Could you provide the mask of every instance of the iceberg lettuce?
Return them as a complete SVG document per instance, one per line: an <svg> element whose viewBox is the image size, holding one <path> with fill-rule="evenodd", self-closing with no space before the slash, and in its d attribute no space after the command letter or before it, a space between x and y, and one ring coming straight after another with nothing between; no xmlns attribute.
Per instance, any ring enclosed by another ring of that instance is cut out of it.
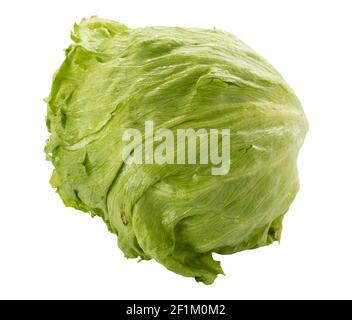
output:
<svg viewBox="0 0 352 320"><path fill-rule="evenodd" d="M99 216L106 222L109 230L118 236L118 245L127 258L154 259L173 272L210 284L223 272L219 262L212 259L212 253L229 254L270 244L280 239L283 218L299 189L296 161L308 127L307 121L298 99L279 73L267 62L232 34L214 29L189 29L174 27L151 27L132 29L118 22L91 17L74 26L71 38L73 42L66 51L66 58L54 77L50 94L48 98L47 127L51 134L46 145L47 158L55 165L50 184L57 189L65 205ZM142 163L125 163L123 155L124 142L122 137L127 128L135 128L143 133L146 121L153 121L155 129L168 129L175 133L179 129L230 129L230 168L224 175L211 175L212 164Z"/></svg>

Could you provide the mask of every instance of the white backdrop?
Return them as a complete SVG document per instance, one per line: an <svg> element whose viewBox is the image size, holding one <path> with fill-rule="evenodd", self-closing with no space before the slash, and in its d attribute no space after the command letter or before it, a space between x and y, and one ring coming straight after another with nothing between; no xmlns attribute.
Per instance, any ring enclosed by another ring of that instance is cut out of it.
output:
<svg viewBox="0 0 352 320"><path fill-rule="evenodd" d="M0 3L0 84L1 92L0 123L1 142L0 173L0 298L87 298L130 299L223 299L352 298L352 210L351 206L352 122L352 1L313 1L248 0L244 1L134 1L98 0L23 1L13 0ZM301 189L285 220L281 244L228 256L219 257L227 276L219 276L213 286L207 286L169 272L162 266L152 261L139 263L135 260L126 260L116 244L116 237L108 232L102 221L70 208L65 208L60 199L48 183L52 167L45 159L43 151L45 140L48 136L45 125L46 106L42 99L49 94L52 75L64 59L63 49L70 44L69 33L74 22L92 15L118 20L132 27L156 25L188 26L224 29L237 35L277 68L297 94L305 109L310 125L310 129L299 159Z"/></svg>

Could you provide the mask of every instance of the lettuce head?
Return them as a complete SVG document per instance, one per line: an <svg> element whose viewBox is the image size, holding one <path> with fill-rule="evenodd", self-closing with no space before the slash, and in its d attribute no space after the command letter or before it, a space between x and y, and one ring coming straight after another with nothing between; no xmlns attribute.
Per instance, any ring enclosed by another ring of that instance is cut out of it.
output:
<svg viewBox="0 0 352 320"><path fill-rule="evenodd" d="M232 34L214 29L189 29L174 27L151 27L132 29L118 22L91 17L74 26L71 38L74 42L65 50L66 58L54 76L50 96L46 99L48 107L46 122L50 135L46 145L46 154L54 166L51 183L57 190L65 205L90 213L103 219L111 232L118 235L118 245L127 258L154 259L173 272L210 284L223 272L219 262L213 259L212 253L229 254L270 244L280 239L283 218L299 189L296 161L308 127L300 102L278 72L250 48ZM230 129L230 165L226 174L212 175L210 168L213 164L199 163L126 163L122 153L126 144L121 137L128 128L140 129L143 141L147 140L144 129L146 121L153 121L155 130L163 128L175 133L180 129L192 128L196 129Z"/></svg>

